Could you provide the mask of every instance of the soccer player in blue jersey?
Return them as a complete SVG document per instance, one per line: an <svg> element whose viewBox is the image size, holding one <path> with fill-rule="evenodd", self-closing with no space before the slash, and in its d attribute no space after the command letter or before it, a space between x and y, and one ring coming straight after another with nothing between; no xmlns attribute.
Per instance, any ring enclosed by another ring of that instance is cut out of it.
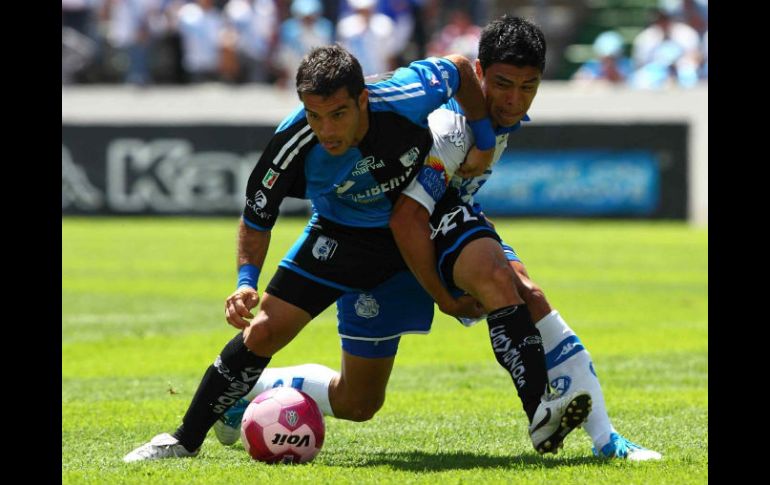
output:
<svg viewBox="0 0 770 485"><path fill-rule="evenodd" d="M537 93L545 62L545 38L537 26L520 18L505 16L487 25L483 32L475 69L484 90L487 107L493 121L497 140L492 163L476 149L465 111L451 100L428 117L434 141L429 158L396 204L390 224L405 258L425 288L438 300L448 293L447 286L460 293L466 291L478 298L488 311L490 339L496 357L516 385L519 371L510 343L540 335L547 354L547 375L558 395L571 396L582 388L590 393L594 406L583 426L591 437L596 456L640 461L661 458L660 454L630 442L615 430L608 417L601 388L588 352L558 312L551 307L542 290L530 278L524 265L510 246L502 243L473 197L492 173L492 167L506 148L509 135L520 128ZM253 397L263 390L276 385L294 385L301 388L318 400L323 397L323 383L332 379L337 373L323 366L310 364L302 366L268 369L247 397ZM237 419L232 419L229 427L220 422L214 427L221 442L232 443L237 437ZM542 439L542 428L532 433L533 444L538 451L557 451L560 442ZM520 320L511 324L495 317L501 311ZM377 289L365 295L368 301L377 301L381 296ZM338 305L341 311L346 307L343 303L357 295L344 295ZM530 413L531 431L541 420ZM552 403L564 406L566 399L557 399ZM519 392L526 410L528 398ZM463 319L468 326L479 320Z"/></svg>
<svg viewBox="0 0 770 485"><path fill-rule="evenodd" d="M393 203L421 169L433 141L427 122L427 115L453 97L465 110L478 147L490 156L496 143L479 84L470 62L460 55L426 59L396 71L389 79L366 86L357 60L338 45L314 49L301 63L297 76L297 90L303 105L279 125L251 174L238 239L239 288L226 300L225 319L241 331L225 347L206 371L181 424L173 434L163 433L123 457L126 462L197 455L207 432L226 410L248 393L275 353L291 341L311 319L345 294L360 294L377 287L380 303L362 297L351 303L352 318L340 317L342 344L342 371L326 383L325 395L317 400L325 413L357 422L370 419L382 405L400 336L405 333L427 333L432 322L433 302L408 271L388 226ZM256 317L250 311L261 302L256 288L281 200L287 196L310 198L315 211L305 231L286 255L266 288ZM478 303L470 296L441 299L440 310L456 316L475 317L481 314ZM543 371L528 377L531 387L546 388L545 363L542 350L533 356Z"/></svg>

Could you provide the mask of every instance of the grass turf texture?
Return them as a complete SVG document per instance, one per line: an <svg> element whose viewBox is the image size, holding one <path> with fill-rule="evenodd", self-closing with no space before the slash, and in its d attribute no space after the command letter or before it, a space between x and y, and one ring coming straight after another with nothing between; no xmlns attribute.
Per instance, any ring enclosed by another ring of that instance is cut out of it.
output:
<svg viewBox="0 0 770 485"><path fill-rule="evenodd" d="M223 301L235 286L235 243L237 219L99 219L62 219L62 483L213 484L240 483L670 483L706 483L708 479L708 425L707 232L678 223L582 221L496 221L498 231L520 254L531 274L592 354L614 426L627 438L663 453L663 462L637 463L598 460L591 455L589 437L581 430L571 434L558 456L539 457L528 440L526 419L509 378L493 359L484 323L468 329L437 311L431 335L403 337L383 409L370 422L356 423L327 418L326 444L313 463L299 466L270 466L251 461L239 442L231 448L220 446L211 430L198 458L124 465L121 456L158 433L176 429L204 371L235 331L224 321ZM340 354L335 309L328 309L272 360L271 367L317 362L338 370ZM259 288L264 288L280 259L304 226L304 220L283 218L275 229Z"/></svg>

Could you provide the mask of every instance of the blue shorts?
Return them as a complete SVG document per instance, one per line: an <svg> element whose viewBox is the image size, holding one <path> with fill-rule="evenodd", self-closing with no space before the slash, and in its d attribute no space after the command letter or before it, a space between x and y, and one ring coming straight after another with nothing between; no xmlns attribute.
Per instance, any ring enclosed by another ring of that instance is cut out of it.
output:
<svg viewBox="0 0 770 485"><path fill-rule="evenodd" d="M396 354L401 335L413 333L426 334L430 332L434 309L434 302L409 270L398 273L380 285L366 292L347 292L337 300L338 318L338 329L342 342L342 347L346 352L361 357L370 358L389 357Z"/></svg>
<svg viewBox="0 0 770 485"><path fill-rule="evenodd" d="M278 269L266 287L266 292L307 311L313 317L331 305L342 295L349 292L360 293L370 291L400 272L408 269L388 228L361 228L341 225L314 215L305 230L281 261Z"/></svg>

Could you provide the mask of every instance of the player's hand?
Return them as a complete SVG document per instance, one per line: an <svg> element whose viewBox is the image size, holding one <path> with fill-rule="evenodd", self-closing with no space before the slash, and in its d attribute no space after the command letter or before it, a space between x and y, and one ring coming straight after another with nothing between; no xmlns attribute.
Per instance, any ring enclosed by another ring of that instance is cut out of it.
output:
<svg viewBox="0 0 770 485"><path fill-rule="evenodd" d="M494 147L488 150L483 151L479 150L474 144L469 150L464 161L459 167L456 173L463 178L469 178L483 174L492 162L495 149Z"/></svg>
<svg viewBox="0 0 770 485"><path fill-rule="evenodd" d="M449 300L448 302L439 306L439 309L444 313L455 317L474 318L481 318L484 314L484 308L476 299L469 295L463 295L457 298Z"/></svg>
<svg viewBox="0 0 770 485"><path fill-rule="evenodd" d="M260 300L259 295L256 289L245 287L238 289L226 299L225 308L225 316L228 323L236 328L241 329L248 327L250 323L247 319L251 319L255 317L250 310L257 306Z"/></svg>

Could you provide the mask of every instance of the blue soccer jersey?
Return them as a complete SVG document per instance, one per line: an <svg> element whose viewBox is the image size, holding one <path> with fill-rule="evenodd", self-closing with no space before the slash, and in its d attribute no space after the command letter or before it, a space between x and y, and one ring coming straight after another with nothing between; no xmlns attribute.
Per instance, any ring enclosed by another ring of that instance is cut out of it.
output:
<svg viewBox="0 0 770 485"><path fill-rule="evenodd" d="M430 58L412 63L407 67L396 70L390 78L366 86L369 91L369 129L359 145L338 156L330 155L319 143L306 120L304 108L300 107L280 124L252 172L247 185L247 199L243 214L245 223L254 229L269 230L275 224L281 202L286 196L311 199L315 217L319 216L339 224L357 227L387 227L393 204L422 166L433 142L428 125L428 115L451 98L459 87L459 72L451 61L441 58Z"/></svg>

